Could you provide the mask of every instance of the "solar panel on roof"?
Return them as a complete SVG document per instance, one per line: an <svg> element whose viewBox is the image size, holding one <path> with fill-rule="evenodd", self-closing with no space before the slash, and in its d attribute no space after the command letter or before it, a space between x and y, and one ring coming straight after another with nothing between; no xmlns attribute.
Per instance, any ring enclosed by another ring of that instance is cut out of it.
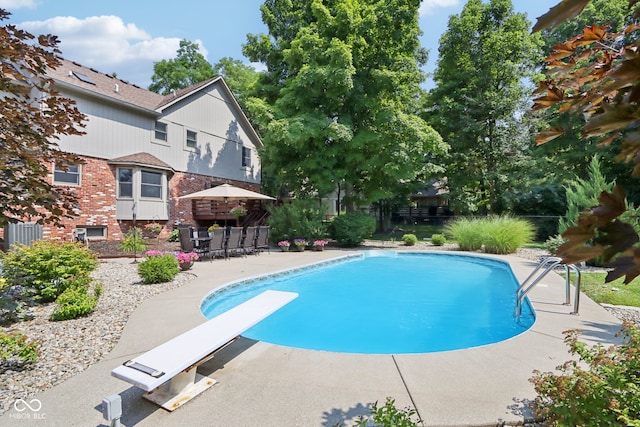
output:
<svg viewBox="0 0 640 427"><path fill-rule="evenodd" d="M84 82L95 85L95 83L87 76L86 75L76 71L73 71L73 74L79 79Z"/></svg>

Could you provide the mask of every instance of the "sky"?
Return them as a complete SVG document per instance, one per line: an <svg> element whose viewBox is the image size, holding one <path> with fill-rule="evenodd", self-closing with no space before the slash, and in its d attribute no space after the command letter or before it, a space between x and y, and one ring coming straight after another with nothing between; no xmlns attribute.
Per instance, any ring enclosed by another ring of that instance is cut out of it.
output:
<svg viewBox="0 0 640 427"><path fill-rule="evenodd" d="M186 39L199 45L201 54L213 65L225 56L250 64L242 54L242 46L246 41L246 34L267 34L267 28L262 22L260 10L263 0L182 0L175 2L152 0L111 0L107 1L67 0L0 0L0 7L10 12L12 16L0 25L12 24L33 34L53 34L58 36L63 57L107 74L116 73L118 78L145 88L150 84L154 63L175 58L181 40ZM424 34L421 38L421 45L430 51L429 60L424 69L427 73L433 72L437 59L439 38L446 29L449 15L461 13L465 0L423 0L420 9L420 26ZM526 13L531 24L561 0L512 0L515 11ZM424 85L428 87L432 84L428 80ZM252 64L259 70L260 64Z"/></svg>

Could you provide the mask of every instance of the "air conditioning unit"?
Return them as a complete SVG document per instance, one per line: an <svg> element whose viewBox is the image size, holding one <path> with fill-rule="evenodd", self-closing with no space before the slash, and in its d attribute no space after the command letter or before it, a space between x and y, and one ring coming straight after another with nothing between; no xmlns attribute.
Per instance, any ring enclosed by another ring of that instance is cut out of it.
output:
<svg viewBox="0 0 640 427"><path fill-rule="evenodd" d="M73 241L79 241L77 242L87 243L87 232L86 228L77 228L73 230Z"/></svg>

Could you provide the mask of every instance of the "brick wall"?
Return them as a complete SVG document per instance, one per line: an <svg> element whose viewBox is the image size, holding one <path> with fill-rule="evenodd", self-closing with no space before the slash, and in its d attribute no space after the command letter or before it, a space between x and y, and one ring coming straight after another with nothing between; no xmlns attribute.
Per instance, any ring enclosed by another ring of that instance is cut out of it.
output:
<svg viewBox="0 0 640 427"><path fill-rule="evenodd" d="M64 228L57 228L51 225L44 225L43 238L48 239L54 239L71 240L74 228L85 226L107 226L107 240L121 240L126 233L132 226L132 221L117 221L116 216L116 167L108 164L106 160L87 157L82 157L86 162L82 167L81 187L68 187L77 194L81 207L76 218L70 219L63 219ZM174 225L181 224L197 225L192 213L192 205L191 200L179 200L178 197L208 188L213 184L227 183L244 187L254 191L259 191L259 184L250 184L200 175L177 172L169 177L170 198L169 207L169 221L157 221L163 228L159 237L166 238L172 230ZM144 230L144 225L151 221L137 221L136 226ZM50 166L49 183L53 178L53 171Z"/></svg>

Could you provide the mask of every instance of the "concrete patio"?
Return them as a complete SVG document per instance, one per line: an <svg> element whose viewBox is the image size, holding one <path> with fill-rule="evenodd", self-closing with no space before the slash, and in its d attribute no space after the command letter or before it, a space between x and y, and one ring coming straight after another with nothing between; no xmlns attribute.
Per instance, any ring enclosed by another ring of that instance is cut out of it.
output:
<svg viewBox="0 0 640 427"><path fill-rule="evenodd" d="M213 289L233 281L344 255L349 251L327 250L322 252L284 253L274 251L256 256L196 263L192 270L197 277L192 283L156 296L143 303L131 316L116 347L104 359L62 384L35 396L42 404L38 419L26 419L14 410L5 413L0 420L1 426L93 426L110 425L102 418L101 403L104 397L120 394L123 404L122 426L261 426L331 426L342 423L350 425L376 401L383 403L386 397L395 398L397 407L414 407L427 426L480 426L521 423L532 416L526 404L536 396L529 379L533 370L549 371L569 359L563 331L581 328L583 340L593 343L609 344L615 341L614 334L620 330L620 322L601 307L582 295L579 315L571 315L572 307L564 305L564 280L552 272L530 295L538 319L529 331L508 341L477 348L456 351L411 355L364 355L335 353L288 348L242 338L221 351L210 361L200 367L199 372L218 380L217 384L176 411L169 413L142 398L142 391L109 375L113 368L132 358L205 321L199 309L203 297ZM509 261L516 276L522 281L536 264L517 257L501 257Z"/></svg>

